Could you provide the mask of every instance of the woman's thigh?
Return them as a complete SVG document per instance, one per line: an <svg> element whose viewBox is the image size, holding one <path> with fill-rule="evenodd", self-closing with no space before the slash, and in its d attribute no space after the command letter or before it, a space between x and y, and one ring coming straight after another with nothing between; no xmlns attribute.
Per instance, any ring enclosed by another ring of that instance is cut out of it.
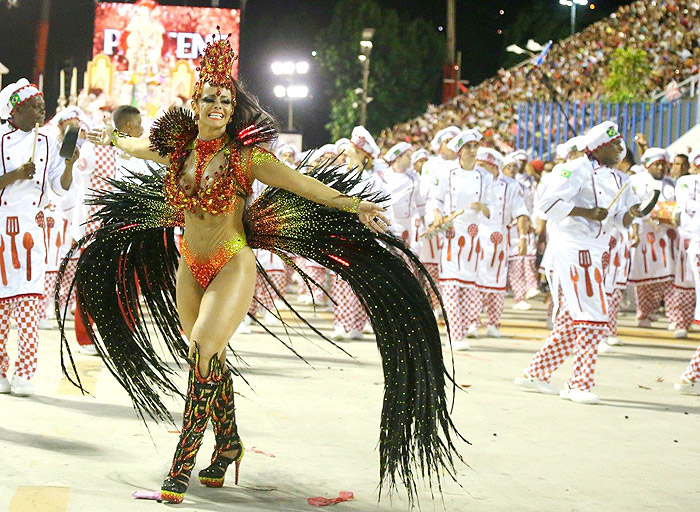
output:
<svg viewBox="0 0 700 512"><path fill-rule="evenodd" d="M188 340L191 340L192 330L199 314L200 306L204 291L195 279L183 258L182 257L178 270L176 288L176 300L178 313L183 331ZM191 351L190 356L193 356Z"/></svg>
<svg viewBox="0 0 700 512"><path fill-rule="evenodd" d="M199 306L199 312L192 331L191 340L199 346L201 361L208 362L211 357L218 353L224 359L226 345L243 319L246 315L252 301L255 287L256 275L255 257L250 247L245 247L229 261L216 276L205 290Z"/></svg>

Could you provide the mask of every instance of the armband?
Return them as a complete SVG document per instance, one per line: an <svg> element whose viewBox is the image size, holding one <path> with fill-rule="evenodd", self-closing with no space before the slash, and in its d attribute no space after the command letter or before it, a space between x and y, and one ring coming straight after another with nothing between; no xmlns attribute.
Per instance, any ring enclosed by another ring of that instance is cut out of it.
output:
<svg viewBox="0 0 700 512"><path fill-rule="evenodd" d="M359 206L361 202L362 201L360 197L354 196L350 198L351 200L351 204L346 206L343 206L339 208L343 211L351 213L358 213L359 209Z"/></svg>
<svg viewBox="0 0 700 512"><path fill-rule="evenodd" d="M117 139L129 137L129 135L125 133L115 129L112 133L110 140L110 145L119 149L117 143Z"/></svg>

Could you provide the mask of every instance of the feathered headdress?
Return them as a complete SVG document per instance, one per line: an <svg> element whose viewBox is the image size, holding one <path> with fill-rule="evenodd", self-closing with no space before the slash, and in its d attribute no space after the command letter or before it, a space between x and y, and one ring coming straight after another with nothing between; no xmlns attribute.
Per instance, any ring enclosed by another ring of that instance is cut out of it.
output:
<svg viewBox="0 0 700 512"><path fill-rule="evenodd" d="M236 92L233 80L232 69L234 63L238 58L229 41L230 34L224 39L219 32L219 39L211 41L206 46L197 71L199 71L199 78L194 87L193 100L196 101L201 95L205 83L209 83L216 86L228 88L231 92L235 103ZM219 25L216 30L220 30Z"/></svg>

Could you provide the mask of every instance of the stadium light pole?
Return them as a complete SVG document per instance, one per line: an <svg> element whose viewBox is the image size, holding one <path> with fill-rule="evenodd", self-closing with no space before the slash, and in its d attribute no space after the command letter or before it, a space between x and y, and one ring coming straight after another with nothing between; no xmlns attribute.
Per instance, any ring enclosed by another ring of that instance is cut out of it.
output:
<svg viewBox="0 0 700 512"><path fill-rule="evenodd" d="M365 126L366 122L367 104L373 100L368 95L370 63L370 57L373 46L372 39L375 32L375 28L365 28L362 33L362 40L360 41L361 53L358 58L362 63L363 68L362 89L362 97L360 107L360 125Z"/></svg>
<svg viewBox="0 0 700 512"><path fill-rule="evenodd" d="M559 4L566 6L570 6L571 10L571 33L572 37L575 33L576 19L576 6L578 5L585 6L589 4L589 0L559 0Z"/></svg>
<svg viewBox="0 0 700 512"><path fill-rule="evenodd" d="M281 98L286 98L288 110L287 119L287 132L294 132L293 113L293 101L308 97L308 87L305 85L293 84L293 77L297 75L304 75L308 73L309 69L309 63L305 61L294 62L290 61L285 62L273 62L271 66L273 74L283 77L286 85L279 85L275 86L273 91L276 97Z"/></svg>

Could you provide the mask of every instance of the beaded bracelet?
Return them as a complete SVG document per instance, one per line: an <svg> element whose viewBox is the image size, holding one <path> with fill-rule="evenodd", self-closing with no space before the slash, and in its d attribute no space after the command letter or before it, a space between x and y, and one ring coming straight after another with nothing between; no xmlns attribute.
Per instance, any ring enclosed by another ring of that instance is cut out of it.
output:
<svg viewBox="0 0 700 512"><path fill-rule="evenodd" d="M339 208L343 211L351 213L358 213L359 210L359 206L361 202L362 201L360 197L354 196L350 198L351 200L351 204L346 206L342 206Z"/></svg>
<svg viewBox="0 0 700 512"><path fill-rule="evenodd" d="M117 141L118 140L116 139L129 137L129 135L125 133L115 129L112 133L110 139L110 145L118 148Z"/></svg>

